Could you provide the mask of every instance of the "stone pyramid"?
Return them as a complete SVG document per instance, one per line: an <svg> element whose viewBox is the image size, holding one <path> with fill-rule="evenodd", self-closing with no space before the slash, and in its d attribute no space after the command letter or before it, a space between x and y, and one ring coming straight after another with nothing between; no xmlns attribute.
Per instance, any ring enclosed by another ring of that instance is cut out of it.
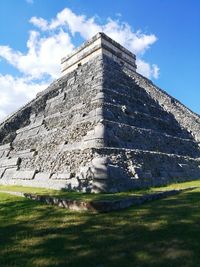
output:
<svg viewBox="0 0 200 267"><path fill-rule="evenodd" d="M0 184L34 186L59 189L64 188L87 192L115 192L135 188L165 184L177 181L182 181L200 178L200 117L164 91L155 86L151 81L136 72L135 55L102 33L98 33L89 41L84 44L67 57L62 60L62 76L41 93L33 100L3 121L0 125Z"/></svg>

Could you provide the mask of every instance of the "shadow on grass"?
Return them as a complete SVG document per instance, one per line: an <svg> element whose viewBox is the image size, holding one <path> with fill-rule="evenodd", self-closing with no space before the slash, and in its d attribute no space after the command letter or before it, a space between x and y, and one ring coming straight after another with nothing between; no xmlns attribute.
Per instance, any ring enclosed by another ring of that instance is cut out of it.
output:
<svg viewBox="0 0 200 267"><path fill-rule="evenodd" d="M2 194L0 200L0 266L28 266L73 266L80 267L141 266L200 266L200 247L199 243L200 237L200 192L194 191L192 192L186 192L170 198L152 202L138 207L133 207L126 210L104 214L92 214L84 212L80 213L65 210L50 206L40 204L33 201Z"/></svg>

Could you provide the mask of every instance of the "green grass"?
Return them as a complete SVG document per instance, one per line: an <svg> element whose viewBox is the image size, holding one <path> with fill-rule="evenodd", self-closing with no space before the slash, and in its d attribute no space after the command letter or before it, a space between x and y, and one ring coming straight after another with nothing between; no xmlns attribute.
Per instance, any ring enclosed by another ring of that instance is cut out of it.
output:
<svg viewBox="0 0 200 267"><path fill-rule="evenodd" d="M111 193L107 194L106 193L96 194L87 193L73 192L54 190L42 188L27 187L19 186L4 186L0 185L0 190L13 191L19 192L34 193L41 195L48 195L52 196L63 197L69 199L82 200L86 201L97 200L107 200L118 199L135 195L140 195L158 192L158 191L162 191L174 189L178 189L195 186L199 186L200 188L200 180L198 181L193 181L181 183L177 183L166 186L160 187L154 187L145 189L128 191L128 192L115 193Z"/></svg>
<svg viewBox="0 0 200 267"><path fill-rule="evenodd" d="M139 207L132 207L126 210L104 214L92 214L89 212L74 212L43 204L19 197L12 196L4 193L0 193L0 266L3 267L59 267L63 267L67 266L74 267L126 267L139 266L156 267L160 266L165 267L195 267L200 266L200 188L191 191L187 191L172 197L147 203ZM199 181L185 183L167 187L165 189L190 186L199 186ZM148 190L164 190L159 188Z"/></svg>

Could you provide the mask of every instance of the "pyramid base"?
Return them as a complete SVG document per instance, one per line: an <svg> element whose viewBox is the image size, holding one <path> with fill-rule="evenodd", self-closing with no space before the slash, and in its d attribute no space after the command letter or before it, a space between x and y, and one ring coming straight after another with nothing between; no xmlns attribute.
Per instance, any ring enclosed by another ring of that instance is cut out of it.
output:
<svg viewBox="0 0 200 267"><path fill-rule="evenodd" d="M81 157L83 157L84 153L90 153L92 158L81 163L77 169L71 172L60 172L52 174L51 172L38 172L35 170L18 170L15 168L6 169L0 180L0 185L15 185L47 188L59 190L63 189L70 190L74 190L82 192L92 192L96 193L103 192L118 192L154 186L159 186L166 185L170 183L188 181L198 179L200 178L200 163L199 159L195 159L188 157L172 154L168 154L156 152L129 149L107 148L90 148L92 149L81 152Z"/></svg>

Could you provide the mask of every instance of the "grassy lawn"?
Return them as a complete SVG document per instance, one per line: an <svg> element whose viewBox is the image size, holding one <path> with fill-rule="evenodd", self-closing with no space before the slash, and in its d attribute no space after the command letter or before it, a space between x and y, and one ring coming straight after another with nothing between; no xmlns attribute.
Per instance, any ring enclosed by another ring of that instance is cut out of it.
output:
<svg viewBox="0 0 200 267"><path fill-rule="evenodd" d="M128 191L130 192L112 193L107 194L105 193L97 194L74 192L61 191L42 188L27 187L19 186L4 186L0 185L0 190L11 191L22 192L31 193L35 193L41 195L47 195L61 197L69 199L83 200L87 201L94 200L103 200L107 199L110 200L114 199L118 199L131 196L138 195L148 194L152 193L174 189L178 189L195 186L199 186L200 188L200 180L198 181L193 181L181 183L177 183L166 186L160 187L154 187L140 190Z"/></svg>
<svg viewBox="0 0 200 267"><path fill-rule="evenodd" d="M187 191L175 196L161 200L153 201L139 207L132 207L122 211L105 214L92 214L88 212L74 212L43 204L19 197L12 196L4 193L0 193L0 267L38 267L42 266L55 267L62 267L66 266L75 267L129 267L135 266L140 267L144 266L153 267L161 266L194 267L200 266L200 188L191 191ZM190 186L199 186L200 182L183 183L167 187L165 189ZM150 189L149 192L162 189L157 188L155 189Z"/></svg>

